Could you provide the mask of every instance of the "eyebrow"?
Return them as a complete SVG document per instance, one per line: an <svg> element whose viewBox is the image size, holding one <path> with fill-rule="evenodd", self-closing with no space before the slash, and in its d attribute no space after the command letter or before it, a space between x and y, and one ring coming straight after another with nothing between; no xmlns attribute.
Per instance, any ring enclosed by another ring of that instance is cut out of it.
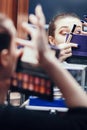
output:
<svg viewBox="0 0 87 130"><path fill-rule="evenodd" d="M63 26L58 29L67 28L68 28L68 26ZM76 24L76 28L80 28L79 27L81 28L81 26L77 26Z"/></svg>
<svg viewBox="0 0 87 130"><path fill-rule="evenodd" d="M57 30L61 31L63 29L67 29L68 31L68 26L62 26ZM81 26L76 26L76 29L81 28Z"/></svg>

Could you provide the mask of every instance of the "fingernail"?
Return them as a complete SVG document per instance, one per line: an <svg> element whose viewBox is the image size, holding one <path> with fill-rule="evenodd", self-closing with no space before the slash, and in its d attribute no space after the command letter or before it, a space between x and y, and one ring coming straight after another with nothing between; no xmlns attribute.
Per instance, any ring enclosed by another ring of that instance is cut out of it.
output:
<svg viewBox="0 0 87 130"><path fill-rule="evenodd" d="M76 44L77 47L80 45Z"/></svg>
<svg viewBox="0 0 87 130"><path fill-rule="evenodd" d="M74 43L76 48L77 47L80 46L76 43Z"/></svg>
<svg viewBox="0 0 87 130"><path fill-rule="evenodd" d="M42 10L42 6L39 4L36 6L41 10Z"/></svg>

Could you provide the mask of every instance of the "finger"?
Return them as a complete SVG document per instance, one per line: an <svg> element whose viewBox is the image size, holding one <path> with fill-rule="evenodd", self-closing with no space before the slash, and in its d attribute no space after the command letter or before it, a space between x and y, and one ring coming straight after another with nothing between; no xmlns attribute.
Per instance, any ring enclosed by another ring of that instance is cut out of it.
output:
<svg viewBox="0 0 87 130"><path fill-rule="evenodd" d="M70 48L66 49L65 50L65 54L67 54L72 53L72 49Z"/></svg>
<svg viewBox="0 0 87 130"><path fill-rule="evenodd" d="M77 48L78 46L78 44L76 43L70 43L70 47L74 47Z"/></svg>
<svg viewBox="0 0 87 130"><path fill-rule="evenodd" d="M87 35L87 32L83 31L82 30L81 34L86 35Z"/></svg>
<svg viewBox="0 0 87 130"><path fill-rule="evenodd" d="M65 50L63 49L64 50L60 50L60 56L64 56L65 54Z"/></svg>
<svg viewBox="0 0 87 130"><path fill-rule="evenodd" d="M15 39L17 44L18 45L27 46L31 48L34 46L31 45L31 41L22 39L21 38L17 38Z"/></svg>
<svg viewBox="0 0 87 130"><path fill-rule="evenodd" d="M59 60L62 62L66 60L68 58L72 56L72 53L70 53L59 57Z"/></svg>
<svg viewBox="0 0 87 130"><path fill-rule="evenodd" d="M42 8L39 4L35 9L35 13L39 21L39 23L42 27L45 23L45 17L43 13Z"/></svg>
<svg viewBox="0 0 87 130"><path fill-rule="evenodd" d="M63 56L67 54L72 53L72 49L70 48L66 49L60 51L60 56Z"/></svg>
<svg viewBox="0 0 87 130"><path fill-rule="evenodd" d="M34 26L38 24L38 20L36 16L32 14L29 15L29 20Z"/></svg>
<svg viewBox="0 0 87 130"><path fill-rule="evenodd" d="M31 25L25 22L22 23L22 27L29 35L30 33L31 38L34 34L35 36L35 33L36 29L30 26Z"/></svg>
<svg viewBox="0 0 87 130"><path fill-rule="evenodd" d="M68 43L70 44L65 43L61 43L63 44L58 45L58 47L60 50L67 49L71 47L78 47L78 44L74 43Z"/></svg>

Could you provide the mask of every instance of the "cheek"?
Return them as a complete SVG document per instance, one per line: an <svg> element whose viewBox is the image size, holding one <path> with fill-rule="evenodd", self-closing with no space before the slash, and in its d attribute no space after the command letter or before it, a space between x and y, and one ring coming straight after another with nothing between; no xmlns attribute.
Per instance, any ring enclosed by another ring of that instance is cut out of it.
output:
<svg viewBox="0 0 87 130"><path fill-rule="evenodd" d="M64 35L56 35L55 38L57 44L65 43L66 39L66 35L62 36Z"/></svg>
<svg viewBox="0 0 87 130"><path fill-rule="evenodd" d="M8 65L6 69L6 73L8 74L8 77L12 77L11 76L15 70L16 68L15 59L14 61L11 57Z"/></svg>

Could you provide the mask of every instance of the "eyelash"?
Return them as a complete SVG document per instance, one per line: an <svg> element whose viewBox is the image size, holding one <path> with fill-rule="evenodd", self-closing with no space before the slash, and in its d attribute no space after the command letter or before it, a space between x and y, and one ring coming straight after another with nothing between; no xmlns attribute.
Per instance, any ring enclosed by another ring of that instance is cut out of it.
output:
<svg viewBox="0 0 87 130"><path fill-rule="evenodd" d="M64 36L68 34L70 32L66 32L64 31L65 32L62 31L59 33L62 34ZM81 34L81 31L77 30L76 32L75 30L75 34Z"/></svg>
<svg viewBox="0 0 87 130"><path fill-rule="evenodd" d="M67 35L68 32L65 32L61 31L60 34L65 35Z"/></svg>

